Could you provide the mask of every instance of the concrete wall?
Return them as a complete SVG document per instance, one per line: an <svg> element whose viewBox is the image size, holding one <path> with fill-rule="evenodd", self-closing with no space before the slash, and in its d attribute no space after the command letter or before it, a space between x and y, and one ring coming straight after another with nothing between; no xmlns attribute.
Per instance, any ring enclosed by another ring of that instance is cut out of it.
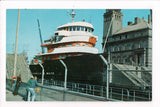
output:
<svg viewBox="0 0 160 107"><path fill-rule="evenodd" d="M58 90L53 90L44 88L42 89L43 88L39 89L42 91L36 93L36 100L39 101L102 101L106 98L99 98L95 96L83 93L80 93L72 91L67 91L65 92L61 90L62 91Z"/></svg>

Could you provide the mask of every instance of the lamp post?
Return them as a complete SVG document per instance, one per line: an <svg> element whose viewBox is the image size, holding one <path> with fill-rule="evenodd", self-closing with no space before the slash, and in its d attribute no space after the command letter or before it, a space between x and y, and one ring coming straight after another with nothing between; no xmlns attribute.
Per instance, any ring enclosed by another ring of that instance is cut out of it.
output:
<svg viewBox="0 0 160 107"><path fill-rule="evenodd" d="M60 61L65 68L65 74L64 87L66 90L67 86L67 67L63 60L60 60Z"/></svg>
<svg viewBox="0 0 160 107"><path fill-rule="evenodd" d="M44 68L42 64L41 63L37 63L41 66L42 70L42 82L41 82L43 86L44 76Z"/></svg>
<svg viewBox="0 0 160 107"><path fill-rule="evenodd" d="M65 69L65 77L64 84L64 88L63 101L65 101L65 93L67 86L67 67L63 60L60 59L60 61L64 67Z"/></svg>
<svg viewBox="0 0 160 107"><path fill-rule="evenodd" d="M102 56L104 55L100 55L100 57L106 65L107 66L106 75L106 99L110 98L109 97L109 75L108 68L108 64L107 60Z"/></svg>

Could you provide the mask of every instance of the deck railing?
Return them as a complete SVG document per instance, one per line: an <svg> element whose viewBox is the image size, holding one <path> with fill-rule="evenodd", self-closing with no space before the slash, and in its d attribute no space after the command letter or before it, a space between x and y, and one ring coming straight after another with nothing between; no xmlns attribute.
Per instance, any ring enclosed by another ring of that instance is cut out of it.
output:
<svg viewBox="0 0 160 107"><path fill-rule="evenodd" d="M152 91L150 90L141 90L133 89L121 88L110 86L109 89L109 98L111 99L115 99L123 101L151 101L152 99ZM84 84L80 83L76 83L68 82L67 85L67 89L72 91L81 92L79 93L84 93L96 96L104 97L105 99L106 95L106 87L104 86L96 85ZM64 82L62 81L49 81L45 80L44 83L44 85L52 87L51 86L65 87L64 86ZM151 90L151 86L149 86L150 88Z"/></svg>
<svg viewBox="0 0 160 107"><path fill-rule="evenodd" d="M104 86L94 85L78 83L74 83L68 82L67 85L67 89L64 88L64 83L61 81L49 81L45 80L43 85L44 86L40 85L37 87L40 88L40 92L37 92L36 95L36 100L39 101L74 101L76 100L67 96L80 96L84 99L88 98L89 102L92 98L92 100L109 101L151 101L152 99L152 91L135 90L122 88L114 87L109 87L109 99L106 99L106 87ZM24 97L25 95L26 97L26 83L22 83L20 88L19 90L19 94ZM6 79L6 88L9 90L13 91L11 80ZM69 94L71 95L68 95Z"/></svg>

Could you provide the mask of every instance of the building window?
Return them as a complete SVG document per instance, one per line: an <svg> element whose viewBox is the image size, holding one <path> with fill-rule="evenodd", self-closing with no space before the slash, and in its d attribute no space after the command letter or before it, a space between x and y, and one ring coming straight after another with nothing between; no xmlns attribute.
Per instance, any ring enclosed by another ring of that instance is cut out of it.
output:
<svg viewBox="0 0 160 107"><path fill-rule="evenodd" d="M126 49L129 50L131 49L131 45L129 44L128 43Z"/></svg>
<svg viewBox="0 0 160 107"><path fill-rule="evenodd" d="M127 39L127 35L125 35L126 40Z"/></svg>
<svg viewBox="0 0 160 107"><path fill-rule="evenodd" d="M127 50L127 46L125 44L124 46L124 50Z"/></svg>
<svg viewBox="0 0 160 107"><path fill-rule="evenodd" d="M143 43L141 41L139 44L139 48L143 48Z"/></svg>
<svg viewBox="0 0 160 107"><path fill-rule="evenodd" d="M114 55L112 58L112 63L115 63L116 61L116 59Z"/></svg>
<svg viewBox="0 0 160 107"><path fill-rule="evenodd" d="M119 47L118 46L116 51L119 51Z"/></svg>
<svg viewBox="0 0 160 107"><path fill-rule="evenodd" d="M114 52L114 47L112 47L112 52Z"/></svg>
<svg viewBox="0 0 160 107"><path fill-rule="evenodd" d="M120 45L119 50L120 51L122 51L122 47Z"/></svg>
<svg viewBox="0 0 160 107"><path fill-rule="evenodd" d="M141 36L143 36L143 34L145 33L141 32Z"/></svg>
<svg viewBox="0 0 160 107"><path fill-rule="evenodd" d="M117 47L116 48L115 46L114 51L117 51Z"/></svg>
<svg viewBox="0 0 160 107"><path fill-rule="evenodd" d="M132 49L135 49L135 47L133 43L132 45Z"/></svg>
<svg viewBox="0 0 160 107"><path fill-rule="evenodd" d="M121 37L120 35L120 39L121 41Z"/></svg>

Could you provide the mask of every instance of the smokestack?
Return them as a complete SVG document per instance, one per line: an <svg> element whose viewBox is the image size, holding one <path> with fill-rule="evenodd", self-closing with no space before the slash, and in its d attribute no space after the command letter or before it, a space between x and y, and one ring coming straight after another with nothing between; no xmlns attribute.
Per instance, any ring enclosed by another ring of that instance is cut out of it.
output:
<svg viewBox="0 0 160 107"><path fill-rule="evenodd" d="M129 20L128 25L132 25L132 21L131 23Z"/></svg>
<svg viewBox="0 0 160 107"><path fill-rule="evenodd" d="M136 17L135 20L135 24L136 24L140 23L141 19L138 17Z"/></svg>
<svg viewBox="0 0 160 107"><path fill-rule="evenodd" d="M148 23L151 24L151 15L148 15Z"/></svg>

